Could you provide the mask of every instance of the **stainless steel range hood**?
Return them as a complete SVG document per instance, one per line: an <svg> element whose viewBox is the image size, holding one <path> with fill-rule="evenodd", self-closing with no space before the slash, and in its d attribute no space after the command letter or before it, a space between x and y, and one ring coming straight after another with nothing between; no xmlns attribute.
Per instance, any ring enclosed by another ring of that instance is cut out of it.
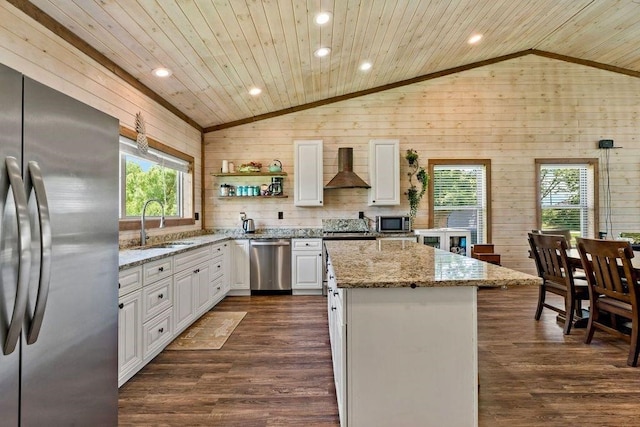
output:
<svg viewBox="0 0 640 427"><path fill-rule="evenodd" d="M338 172L335 177L331 179L329 183L323 189L353 188L371 188L369 185L353 172L353 148L343 147L338 149Z"/></svg>

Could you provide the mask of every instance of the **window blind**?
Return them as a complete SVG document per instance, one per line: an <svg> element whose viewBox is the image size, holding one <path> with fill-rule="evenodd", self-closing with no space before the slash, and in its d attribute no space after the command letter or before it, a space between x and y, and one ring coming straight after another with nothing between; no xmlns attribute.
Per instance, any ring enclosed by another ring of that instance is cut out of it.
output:
<svg viewBox="0 0 640 427"><path fill-rule="evenodd" d="M136 142L126 137L120 136L120 151L125 154L154 162L165 167L185 173L189 173L189 163L186 161L149 147L147 153L143 153L138 150Z"/></svg>
<svg viewBox="0 0 640 427"><path fill-rule="evenodd" d="M487 208L486 191L486 173L484 165L435 165L433 171L434 198L433 202L434 210L434 224L439 227L452 227L470 229L472 236L472 244L485 242L486 237L486 212Z"/></svg>
<svg viewBox="0 0 640 427"><path fill-rule="evenodd" d="M541 165L540 172L540 202L542 217L541 228L546 229L569 229L582 236L587 236L593 209L593 196L589 165L562 164L550 165Z"/></svg>

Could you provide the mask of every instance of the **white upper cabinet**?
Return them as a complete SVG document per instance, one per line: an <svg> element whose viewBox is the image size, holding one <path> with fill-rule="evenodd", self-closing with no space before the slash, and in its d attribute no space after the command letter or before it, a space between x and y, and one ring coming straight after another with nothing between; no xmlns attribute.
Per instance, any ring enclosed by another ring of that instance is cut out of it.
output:
<svg viewBox="0 0 640 427"><path fill-rule="evenodd" d="M400 204L400 165L399 140L395 139L377 139L369 141L369 170L370 184L368 206L387 206Z"/></svg>
<svg viewBox="0 0 640 427"><path fill-rule="evenodd" d="M323 140L296 140L294 143L294 206L323 206Z"/></svg>

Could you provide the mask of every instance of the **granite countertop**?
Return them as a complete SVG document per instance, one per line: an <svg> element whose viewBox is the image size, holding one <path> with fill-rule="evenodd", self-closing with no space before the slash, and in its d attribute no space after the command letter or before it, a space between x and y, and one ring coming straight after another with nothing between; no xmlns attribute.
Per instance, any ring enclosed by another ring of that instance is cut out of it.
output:
<svg viewBox="0 0 640 427"><path fill-rule="evenodd" d="M325 243L337 280L337 286L341 288L423 287L469 286L490 287L533 285L542 284L539 277L517 271L416 243L386 240L375 241L329 241Z"/></svg>

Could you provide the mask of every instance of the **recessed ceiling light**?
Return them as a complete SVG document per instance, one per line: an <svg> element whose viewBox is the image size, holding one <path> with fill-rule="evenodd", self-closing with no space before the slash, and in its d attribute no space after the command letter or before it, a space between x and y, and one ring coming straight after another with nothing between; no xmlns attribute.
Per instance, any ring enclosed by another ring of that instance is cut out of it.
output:
<svg viewBox="0 0 640 427"><path fill-rule="evenodd" d="M261 89L257 87L254 87L250 89L249 92L250 95L255 96L259 95L262 91Z"/></svg>
<svg viewBox="0 0 640 427"><path fill-rule="evenodd" d="M330 48L327 47L323 47L318 49L313 54L317 57L323 57L327 56L330 52L331 51Z"/></svg>
<svg viewBox="0 0 640 427"><path fill-rule="evenodd" d="M363 62L359 67L361 71L367 71L371 69L372 68L372 64L369 62Z"/></svg>
<svg viewBox="0 0 640 427"><path fill-rule="evenodd" d="M157 68L152 71L152 74L157 77L167 77L171 75L172 73L172 71L166 68L160 67L161 68Z"/></svg>
<svg viewBox="0 0 640 427"><path fill-rule="evenodd" d="M483 36L480 34L474 34L468 39L468 43L471 44L475 44L479 42L482 38Z"/></svg>
<svg viewBox="0 0 640 427"><path fill-rule="evenodd" d="M323 25L329 22L331 18L331 14L328 12L320 12L322 13L318 13L315 17L315 21L317 25Z"/></svg>

